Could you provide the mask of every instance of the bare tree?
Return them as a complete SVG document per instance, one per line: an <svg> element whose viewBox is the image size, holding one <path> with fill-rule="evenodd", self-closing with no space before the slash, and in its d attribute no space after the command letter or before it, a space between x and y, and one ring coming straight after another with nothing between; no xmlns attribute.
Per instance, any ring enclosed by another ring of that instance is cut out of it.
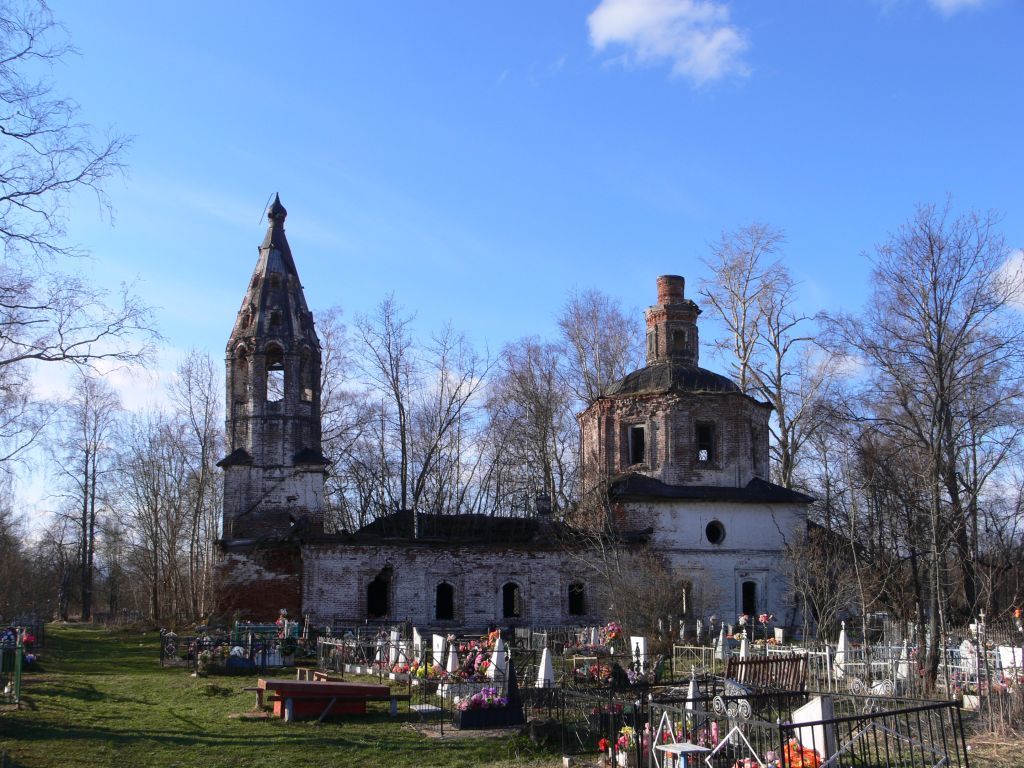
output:
<svg viewBox="0 0 1024 768"><path fill-rule="evenodd" d="M408 509L410 500L411 401L413 387L419 385L415 378L418 370L411 330L412 316L404 316L392 294L382 301L374 315L357 319L356 326L362 346L361 370L381 398L379 447L380 445L381 507L388 509ZM394 472L398 486L395 490L384 478L392 476L387 447L393 445L397 456L397 466Z"/></svg>
<svg viewBox="0 0 1024 768"><path fill-rule="evenodd" d="M578 448L578 429L573 416L574 397L560 373L564 360L561 346L530 337L508 344L502 351L496 373L491 383L486 407L489 415L489 464L488 489L496 509L523 512L531 508L535 498L542 494L549 499L552 513L562 516L570 506L575 488Z"/></svg>
<svg viewBox="0 0 1024 768"><path fill-rule="evenodd" d="M186 457L188 464L188 490L191 510L189 524L188 553L188 581L192 616L201 617L207 613L212 600L212 583L214 559L213 544L219 531L220 495L220 474L216 468L217 457L221 454L224 442L221 404L224 400L222 392L222 380L209 355L192 350L179 366L170 393L177 417L185 425Z"/></svg>
<svg viewBox="0 0 1024 768"><path fill-rule="evenodd" d="M0 113L0 235L8 256L28 251L37 255L69 254L73 251L61 243L65 230L67 196L87 188L109 209L102 185L109 177L122 171L122 157L129 139L115 133L97 142L92 128L78 120L78 107L75 101L55 95L52 83L40 75L77 51L64 39L63 29L55 20L44 2L35 0L13 1L0 8L0 101L5 107Z"/></svg>
<svg viewBox="0 0 1024 768"><path fill-rule="evenodd" d="M754 223L733 231L723 233L718 243L712 245L710 256L703 260L714 277L702 282L700 292L704 305L724 326L727 335L713 344L730 366L730 371L742 391L749 393L759 387L755 372L762 334L764 330L765 296L775 291L781 265L776 258L784 238L783 233L761 223Z"/></svg>
<svg viewBox="0 0 1024 768"><path fill-rule="evenodd" d="M947 207L920 206L912 219L876 250L872 297L862 317L840 316L833 319L832 334L845 351L860 356L870 368L869 409L853 417L867 418L906 450L912 449L921 457L922 485L927 490L929 554L928 559L928 628L932 638L938 638L948 606L942 599L947 590L944 572L950 542L961 552L963 603L974 614L978 598L971 500L964 483L976 439L971 436L984 410L1020 406L1024 331L1009 303L1021 294L1021 271L1008 267L1010 252L996 228L996 216L972 212L955 218ZM938 667L938 643L932 642L927 665L930 683L934 683ZM995 383L986 372L1001 371Z"/></svg>
<svg viewBox="0 0 1024 768"><path fill-rule="evenodd" d="M359 387L353 376L356 364L352 338L348 334L340 308L332 307L316 313L316 325L321 347L321 417L323 454L331 460L331 471L326 478L325 499L327 505L326 523L331 530L355 530L368 522L375 499L376 487L374 480L378 454L368 440L371 425L378 421L365 391Z"/></svg>
<svg viewBox="0 0 1024 768"><path fill-rule="evenodd" d="M100 481L110 470L114 453L112 439L120 409L120 401L113 389L106 381L88 372L80 372L75 383L73 393L64 407L59 426L60 433L55 441L55 458L60 476L64 479L68 497L76 507L79 547L78 561L82 620L89 621L92 612L97 520L103 488Z"/></svg>
<svg viewBox="0 0 1024 768"><path fill-rule="evenodd" d="M115 133L97 142L93 128L78 121L76 102L58 96L44 73L76 51L63 39L63 30L42 1L24 0L5 4L0 10L0 107L0 202L0 240L4 244L0 264L0 368L26 360L88 363L102 359L135 360L148 354L154 336L151 311L125 288L112 300L106 291L59 267L59 258L80 254L64 241L68 197L86 190L93 192L104 209L111 210L102 183L123 170L122 159L129 140Z"/></svg>
<svg viewBox="0 0 1024 768"><path fill-rule="evenodd" d="M567 385L575 397L585 406L597 399L605 388L638 367L642 358L640 340L644 338L641 328L623 312L619 302L600 291L591 289L582 292L572 291L557 319L564 347L565 362L562 367Z"/></svg>
<svg viewBox="0 0 1024 768"><path fill-rule="evenodd" d="M711 314L721 322L727 333L715 343L715 348L729 363L730 371L744 392L762 398L773 406L771 452L774 460L772 470L774 478L784 487L793 487L797 482L796 472L802 450L820 424L820 403L827 398L835 367L834 358L814 342L816 334L811 318L795 310L796 286L785 266L776 258L785 239L781 232L758 222L724 234L705 262L714 275L702 283L701 295Z"/></svg>

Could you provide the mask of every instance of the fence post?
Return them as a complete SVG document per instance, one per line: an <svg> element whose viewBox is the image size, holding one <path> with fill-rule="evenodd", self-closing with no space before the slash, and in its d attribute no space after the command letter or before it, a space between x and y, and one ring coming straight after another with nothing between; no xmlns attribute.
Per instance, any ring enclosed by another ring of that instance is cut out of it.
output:
<svg viewBox="0 0 1024 768"><path fill-rule="evenodd" d="M23 636L24 632L23 628L18 628L16 632L17 637L14 664L14 703L20 705L21 674L22 668L22 659L24 650L23 645Z"/></svg>

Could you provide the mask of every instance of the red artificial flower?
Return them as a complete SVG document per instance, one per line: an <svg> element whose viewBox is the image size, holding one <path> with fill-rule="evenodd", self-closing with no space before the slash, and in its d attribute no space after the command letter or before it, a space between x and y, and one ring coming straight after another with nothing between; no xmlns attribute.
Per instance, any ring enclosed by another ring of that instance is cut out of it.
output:
<svg viewBox="0 0 1024 768"><path fill-rule="evenodd" d="M605 738L601 738L598 743L599 750L603 752L609 750L609 741Z"/></svg>

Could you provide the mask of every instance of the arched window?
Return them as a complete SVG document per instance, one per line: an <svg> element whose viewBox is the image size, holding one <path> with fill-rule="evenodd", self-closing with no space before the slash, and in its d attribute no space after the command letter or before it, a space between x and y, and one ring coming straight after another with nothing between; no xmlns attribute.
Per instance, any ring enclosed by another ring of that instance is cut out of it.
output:
<svg viewBox="0 0 1024 768"><path fill-rule="evenodd" d="M582 616L586 614L585 593L585 585L581 582L572 582L568 588L568 613L572 616Z"/></svg>
<svg viewBox="0 0 1024 768"><path fill-rule="evenodd" d="M454 613L454 586L446 582L442 582L436 586L435 607L435 620L451 620L455 618Z"/></svg>
<svg viewBox="0 0 1024 768"><path fill-rule="evenodd" d="M697 423L695 431L696 453L695 457L698 462L704 464L713 464L716 462L715 449L715 427L713 423Z"/></svg>
<svg viewBox="0 0 1024 768"><path fill-rule="evenodd" d="M312 402L313 398L312 356L308 348L304 348L301 353L300 368L300 399L305 402Z"/></svg>
<svg viewBox="0 0 1024 768"><path fill-rule="evenodd" d="M371 619L386 618L390 613L389 599L391 575L390 568L385 568L367 585L367 617Z"/></svg>
<svg viewBox="0 0 1024 768"><path fill-rule="evenodd" d="M508 582L502 586L502 614L504 618L516 618L522 616L522 604L521 591L519 585L513 582Z"/></svg>
<svg viewBox="0 0 1024 768"><path fill-rule="evenodd" d="M244 402L248 399L249 391L250 363L248 352L244 347L240 347L236 352L232 381L233 399L237 402Z"/></svg>
<svg viewBox="0 0 1024 768"><path fill-rule="evenodd" d="M741 587L742 593L742 613L754 617L758 615L758 607L757 582L749 580L743 582Z"/></svg>
<svg viewBox="0 0 1024 768"><path fill-rule="evenodd" d="M268 402L279 402L284 398L285 388L285 375L283 353L279 347L268 347L265 353L266 383L266 398Z"/></svg>

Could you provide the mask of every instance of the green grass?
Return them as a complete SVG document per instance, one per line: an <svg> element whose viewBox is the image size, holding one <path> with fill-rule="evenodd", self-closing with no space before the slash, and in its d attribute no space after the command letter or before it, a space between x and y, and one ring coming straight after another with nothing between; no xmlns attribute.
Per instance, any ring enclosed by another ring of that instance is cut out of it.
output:
<svg viewBox="0 0 1024 768"><path fill-rule="evenodd" d="M158 633L62 626L47 627L47 646L42 651L42 670L25 675L21 709L0 713L0 755L6 753L11 765L38 768L50 766L115 766L121 768L148 766L193 766L234 768L326 766L550 766L562 764L558 756L541 751L522 736L435 739L422 736L410 726L417 719L404 714L390 719L384 703L367 715L342 718L323 723L242 720L230 716L252 710L256 695L241 688L255 686L255 677L192 678L184 669L158 666Z"/></svg>

